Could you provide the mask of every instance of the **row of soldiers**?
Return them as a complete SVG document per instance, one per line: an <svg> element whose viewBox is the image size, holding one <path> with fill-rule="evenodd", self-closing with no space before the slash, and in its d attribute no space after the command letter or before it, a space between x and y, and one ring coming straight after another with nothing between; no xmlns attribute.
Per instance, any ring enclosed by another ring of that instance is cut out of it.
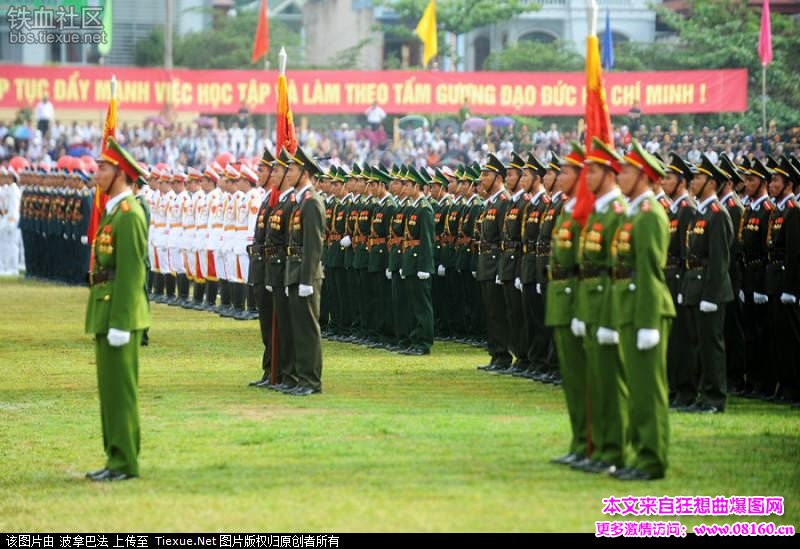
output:
<svg viewBox="0 0 800 549"><path fill-rule="evenodd" d="M19 223L21 210L22 190L18 184L19 176L13 167L0 166L0 276L19 276L20 267L24 267L24 262L20 261L21 257L21 235L19 229Z"/></svg>

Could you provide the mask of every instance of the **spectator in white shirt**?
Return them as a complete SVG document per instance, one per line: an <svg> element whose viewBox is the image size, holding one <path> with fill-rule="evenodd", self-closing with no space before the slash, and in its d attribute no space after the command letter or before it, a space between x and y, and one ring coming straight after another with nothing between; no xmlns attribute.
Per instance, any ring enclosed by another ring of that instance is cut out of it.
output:
<svg viewBox="0 0 800 549"><path fill-rule="evenodd" d="M374 102L371 107L366 110L366 118L370 126L373 131L377 130L382 124L386 116L385 111L379 106L377 102Z"/></svg>
<svg viewBox="0 0 800 549"><path fill-rule="evenodd" d="M41 101L35 106L35 114L37 121L37 129L41 132L42 136L46 136L51 124L55 118L54 108L52 104L49 100L48 95L44 94Z"/></svg>

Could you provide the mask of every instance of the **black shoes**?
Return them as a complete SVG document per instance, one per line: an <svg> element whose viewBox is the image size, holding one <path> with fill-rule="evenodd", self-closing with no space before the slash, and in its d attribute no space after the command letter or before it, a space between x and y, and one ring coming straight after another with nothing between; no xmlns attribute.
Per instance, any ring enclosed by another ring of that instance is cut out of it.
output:
<svg viewBox="0 0 800 549"><path fill-rule="evenodd" d="M320 389L313 389L309 387L297 386L296 388L290 391L286 391L285 394L296 396L308 396L314 394L319 394L323 391Z"/></svg>
<svg viewBox="0 0 800 549"><path fill-rule="evenodd" d="M269 375L266 375L261 378L257 380L252 381L248 383L248 386L255 387L259 387L266 382L268 383L270 379Z"/></svg>
<svg viewBox="0 0 800 549"><path fill-rule="evenodd" d="M108 469L103 469L91 473L87 473L86 478L95 482L108 482L128 480L139 477L135 475L117 471L113 471Z"/></svg>
<svg viewBox="0 0 800 549"><path fill-rule="evenodd" d="M412 347L408 348L403 350L398 351L399 354L408 355L416 355L418 356L431 354L429 349L424 349Z"/></svg>
<svg viewBox="0 0 800 549"><path fill-rule="evenodd" d="M661 475L652 474L632 467L626 467L611 473L611 476L619 480L628 481L646 481L655 480L663 478L663 474Z"/></svg>
<svg viewBox="0 0 800 549"><path fill-rule="evenodd" d="M703 403L696 403L689 406L679 407L678 410L682 412L691 413L716 414L724 412L724 408L722 408L707 404Z"/></svg>
<svg viewBox="0 0 800 549"><path fill-rule="evenodd" d="M570 465L578 461L585 459L585 456L571 452L560 457L552 458L549 462L553 464L566 465Z"/></svg>

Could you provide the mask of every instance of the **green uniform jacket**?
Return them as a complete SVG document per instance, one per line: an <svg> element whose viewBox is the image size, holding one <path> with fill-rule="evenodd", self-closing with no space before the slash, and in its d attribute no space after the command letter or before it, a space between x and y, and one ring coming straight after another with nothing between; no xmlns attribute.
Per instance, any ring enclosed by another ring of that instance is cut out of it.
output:
<svg viewBox="0 0 800 549"><path fill-rule="evenodd" d="M325 213L322 198L313 190L309 189L303 192L299 205L295 207L291 219L287 249L287 263L285 277L285 285L301 284L311 286L313 282L320 281L323 277L321 261L325 224Z"/></svg>
<svg viewBox="0 0 800 549"><path fill-rule="evenodd" d="M435 270L433 254L434 238L434 214L432 208L425 198L421 198L416 205L410 205L406 216L405 229L405 247L402 258L401 267L405 277L415 277L418 272L427 272L433 274Z"/></svg>
<svg viewBox="0 0 800 549"><path fill-rule="evenodd" d="M484 205L484 209L481 215L479 229L480 233L479 254L477 266L477 278L478 282L487 281L494 281L496 277L502 270L502 255L501 251L502 237L502 230L506 213L511 205L510 194L504 189L492 200L487 200Z"/></svg>
<svg viewBox="0 0 800 549"><path fill-rule="evenodd" d="M549 281L547 287L546 299L545 322L546 326L568 326L572 318L576 316L578 253L581 231L581 225L571 216L572 209L564 207L556 220L552 235L551 254L548 269Z"/></svg>
<svg viewBox="0 0 800 549"><path fill-rule="evenodd" d="M390 271L396 272L401 268L402 264L403 247L402 243L405 238L405 223L407 214L410 207L406 198L398 202L390 223L390 238L392 239L389 246L389 258L387 266Z"/></svg>
<svg viewBox="0 0 800 549"><path fill-rule="evenodd" d="M275 288L282 288L285 282L286 273L288 233L290 220L296 205L294 192L287 194L282 201L278 202L270 214L266 234L267 255L266 260L265 285Z"/></svg>
<svg viewBox="0 0 800 549"><path fill-rule="evenodd" d="M349 195L343 199L343 205L345 213L345 217L346 235L350 236L351 241L351 245L344 249L343 267L347 269L354 269L354 259L355 239L357 236L358 217L360 208L360 197L356 197Z"/></svg>
<svg viewBox="0 0 800 549"><path fill-rule="evenodd" d="M526 205L530 204L531 196L526 193L521 193L517 198L511 200L502 225L502 240L501 244L502 260L498 271L501 281L513 281L520 276L522 253L522 232Z"/></svg>
<svg viewBox="0 0 800 549"><path fill-rule="evenodd" d="M371 197L362 196L355 202L358 206L355 211L356 221L356 229L354 233L352 248L354 249L353 268L360 269L367 269L369 260L368 243L368 239L370 232L370 226L374 203Z"/></svg>
<svg viewBox="0 0 800 549"><path fill-rule="evenodd" d="M741 247L743 264L743 287L748 294L755 292L765 294L765 269L767 257L767 233L770 216L775 207L768 198L764 198L755 209L751 200L743 214L738 228L737 238Z"/></svg>
<svg viewBox="0 0 800 549"><path fill-rule="evenodd" d="M85 321L85 333L90 334L107 334L110 328L129 332L146 329L150 324L150 314L145 287L145 260L147 256L147 227L143 211L132 195L121 200L112 211L101 219L94 243L94 257L92 272L95 277L113 273L113 279L91 286Z"/></svg>
<svg viewBox="0 0 800 549"><path fill-rule="evenodd" d="M454 200L450 197L450 205L444 223L444 235L442 239L442 247L440 264L447 269L455 268L457 259L456 254L456 241L458 237L460 221L465 209L464 202L460 199Z"/></svg>
<svg viewBox="0 0 800 549"><path fill-rule="evenodd" d="M770 217L767 242L769 262L767 266L765 284L768 295L779 295L784 292L800 298L800 208L794 199L789 199L781 208L777 206Z"/></svg>
<svg viewBox="0 0 800 549"><path fill-rule="evenodd" d="M730 275L732 288L735 295L742 287L742 280L743 276L741 258L741 244L737 238L733 238L730 256L729 276ZM740 225L744 210L744 206L734 192L725 201L721 203L727 211L732 223L732 227L737 230Z"/></svg>
<svg viewBox="0 0 800 549"><path fill-rule="evenodd" d="M475 227L483 209L482 201L478 195L472 195L464 204L457 231L458 239L456 245L456 256L455 265L458 271L463 272L470 272L475 270L476 258L476 246L473 245L475 232Z"/></svg>
<svg viewBox="0 0 800 549"><path fill-rule="evenodd" d="M664 317L674 317L676 313L670 292L666 284L664 272L669 241L669 222L664 209L651 194L639 204L633 207L617 232L612 247L615 254L614 269L615 278L612 289L612 312L613 326L617 328L632 324L634 329L660 329Z"/></svg>
<svg viewBox="0 0 800 549"><path fill-rule="evenodd" d="M328 266L335 268L344 268L344 260L345 250L341 245L340 241L346 232L346 224L347 218L346 205L340 199L336 198L332 206L331 223L331 229L329 234L330 246L328 258Z"/></svg>
<svg viewBox="0 0 800 549"><path fill-rule="evenodd" d="M673 210L672 204L667 211L669 222L670 241L668 247L667 264L665 271L668 286L675 301L678 294L682 292L687 257L686 246L686 236L688 228L695 216L696 209L687 194L677 201Z"/></svg>
<svg viewBox="0 0 800 549"><path fill-rule="evenodd" d="M369 246L368 272L383 272L388 268L389 260L389 255L388 240L391 235L391 223L398 206L391 195L387 195L382 202L378 201L375 202L371 222Z"/></svg>
<svg viewBox="0 0 800 549"><path fill-rule="evenodd" d="M733 231L729 216L726 211L715 198L707 207L705 212L698 211L687 233L687 272L684 280L683 303L688 306L697 306L701 300L719 305L731 301L733 296L729 272L730 251Z"/></svg>
<svg viewBox="0 0 800 549"><path fill-rule="evenodd" d="M520 267L520 276L522 284L530 284L543 281L539 279L537 266L540 231L545 214L550 207L551 201L544 191L533 201L528 201L523 210L522 239L523 245L522 249L523 255ZM547 248L549 251L549 244L550 234L547 238L548 244ZM552 227L555 222L555 218L550 225L552 233Z"/></svg>
<svg viewBox="0 0 800 549"><path fill-rule="evenodd" d="M269 207L269 201L272 192L277 192L273 189L266 194L258 211L256 225L254 230L253 245L253 251L250 255L250 262L248 279L251 284L263 286L265 282L266 269L264 259L266 255L264 247L266 245L267 225L271 211Z"/></svg>
<svg viewBox="0 0 800 549"><path fill-rule="evenodd" d="M620 195L599 211L596 206L588 218L581 235L578 259L581 277L578 283L576 317L587 324L612 328L614 323L611 314L611 280L610 273L613 262L611 245L615 234L625 219L626 204L624 198Z"/></svg>
<svg viewBox="0 0 800 549"><path fill-rule="evenodd" d="M334 210L334 205L336 200L335 196L327 196L320 194L320 196L323 200L323 204L325 209L324 232L323 239L322 264L325 268L330 265L330 260L331 244L329 236L330 236L332 229Z"/></svg>

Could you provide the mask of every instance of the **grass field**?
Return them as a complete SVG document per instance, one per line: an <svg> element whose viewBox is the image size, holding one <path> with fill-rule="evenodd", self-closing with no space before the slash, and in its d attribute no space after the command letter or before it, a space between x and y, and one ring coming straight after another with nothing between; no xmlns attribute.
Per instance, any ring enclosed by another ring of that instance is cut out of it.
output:
<svg viewBox="0 0 800 549"><path fill-rule="evenodd" d="M259 531L263 532L438 531L594 531L594 520L610 520L601 514L601 499L613 495L760 495L785 497L785 515L748 519L800 526L800 415L783 406L733 399L726 414L713 416L671 414L671 465L666 480L635 485L550 465L547 459L566 450L568 426L560 389L475 371L486 360L483 351L461 345L437 343L430 357L407 357L336 343L324 343L324 394L298 398L244 386L258 374L260 352L257 322L239 322L199 312L154 305L150 347L141 350L140 409L142 420L141 478L130 482L97 485L84 480L84 473L103 465L93 346L83 329L86 289L4 279L0 283L3 298L0 347L0 531ZM681 522L690 525L713 520L684 517Z"/></svg>

